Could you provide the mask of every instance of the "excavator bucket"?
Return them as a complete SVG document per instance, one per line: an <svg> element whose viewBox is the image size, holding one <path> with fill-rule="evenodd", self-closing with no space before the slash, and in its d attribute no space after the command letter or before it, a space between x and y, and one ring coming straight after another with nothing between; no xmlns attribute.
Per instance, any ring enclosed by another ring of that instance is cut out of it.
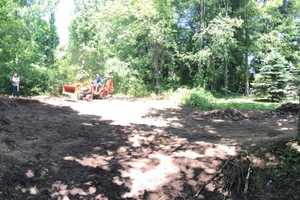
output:
<svg viewBox="0 0 300 200"><path fill-rule="evenodd" d="M64 85L63 86L63 95L65 95L75 99L78 99L79 98L80 88L80 84L66 84Z"/></svg>

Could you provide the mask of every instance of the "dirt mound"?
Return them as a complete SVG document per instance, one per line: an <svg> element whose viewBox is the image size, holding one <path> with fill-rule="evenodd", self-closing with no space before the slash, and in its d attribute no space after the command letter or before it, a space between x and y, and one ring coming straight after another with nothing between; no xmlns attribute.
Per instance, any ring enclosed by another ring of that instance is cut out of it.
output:
<svg viewBox="0 0 300 200"><path fill-rule="evenodd" d="M280 107L276 109L277 112L288 113L296 114L298 113L300 109L300 105L295 103L287 103L280 106Z"/></svg>
<svg viewBox="0 0 300 200"><path fill-rule="evenodd" d="M9 109L17 106L17 99L11 99L7 97L0 97L0 110L2 111L7 110Z"/></svg>
<svg viewBox="0 0 300 200"><path fill-rule="evenodd" d="M296 115L300 109L300 104L288 103L282 105L278 108L276 110L266 111L258 111L242 110L232 109L220 110L204 111L206 112L200 111L195 111L192 115L193 118L197 120L218 119L226 120L239 121L247 119L250 120L258 120L282 117L294 117L295 113Z"/></svg>
<svg viewBox="0 0 300 200"><path fill-rule="evenodd" d="M39 101L37 100L32 99L28 98L14 98L4 97L0 97L0 110L4 111L5 110L16 107L19 105L30 104L39 103Z"/></svg>
<svg viewBox="0 0 300 200"><path fill-rule="evenodd" d="M224 119L236 121L243 120L248 118L245 114L238 110L234 109L228 109L224 110L215 110L203 112L195 112L193 115L193 117L200 120L203 119L209 119L207 118L214 119Z"/></svg>

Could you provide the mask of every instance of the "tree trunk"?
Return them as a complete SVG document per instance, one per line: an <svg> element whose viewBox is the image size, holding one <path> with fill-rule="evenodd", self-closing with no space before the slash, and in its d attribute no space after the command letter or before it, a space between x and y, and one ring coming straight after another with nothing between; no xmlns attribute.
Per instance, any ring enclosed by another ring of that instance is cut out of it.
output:
<svg viewBox="0 0 300 200"><path fill-rule="evenodd" d="M160 88L160 73L158 57L156 57L155 60L154 64L155 66L155 86L156 92L158 95Z"/></svg>
<svg viewBox="0 0 300 200"><path fill-rule="evenodd" d="M297 134L296 138L299 143L300 141L300 110L298 110L298 119L297 130ZM298 91L299 103L300 106L300 91Z"/></svg>
<svg viewBox="0 0 300 200"><path fill-rule="evenodd" d="M228 1L228 0L225 0L225 13L227 17L228 15L229 8Z"/></svg>
<svg viewBox="0 0 300 200"><path fill-rule="evenodd" d="M228 87L228 63L226 58L225 60L225 69L224 73L225 73L224 78L225 80L224 79L225 92L227 95Z"/></svg>
<svg viewBox="0 0 300 200"><path fill-rule="evenodd" d="M245 26L244 30L245 38L245 45L246 49L244 57L245 61L244 60L245 64L245 95L248 96L250 94L249 89L249 75L248 56L249 37L248 28L248 16L247 7L247 3L246 1L244 7L245 11L244 14Z"/></svg>
<svg viewBox="0 0 300 200"><path fill-rule="evenodd" d="M201 32L202 32L205 26L205 4L204 0L200 0L198 7L198 11L197 15L198 14L200 18L199 17L199 21L197 25L197 29L196 31L200 33ZM203 43L202 39L201 42L202 43ZM200 45L203 46L203 44Z"/></svg>
<svg viewBox="0 0 300 200"><path fill-rule="evenodd" d="M212 82L211 87L211 91L215 91L216 87L217 88L216 78L216 74L215 61L213 57L210 61L209 67L210 66L212 74L211 72L210 74Z"/></svg>
<svg viewBox="0 0 300 200"><path fill-rule="evenodd" d="M155 89L156 93L159 93L160 87L160 64L159 60L160 56L159 57L160 53L160 45L158 44L154 44L153 46L152 55L154 71L155 81Z"/></svg>
<svg viewBox="0 0 300 200"><path fill-rule="evenodd" d="M249 72L248 59L248 52L246 52L245 55L245 62L244 60L245 64L245 80L246 78L245 85L245 94L247 97L250 93L249 84L249 75L248 70Z"/></svg>
<svg viewBox="0 0 300 200"><path fill-rule="evenodd" d="M282 3L282 9L285 14L288 12L288 0L283 0Z"/></svg>
<svg viewBox="0 0 300 200"><path fill-rule="evenodd" d="M298 120L297 133L297 137L296 138L299 143L300 141L300 111L298 111Z"/></svg>

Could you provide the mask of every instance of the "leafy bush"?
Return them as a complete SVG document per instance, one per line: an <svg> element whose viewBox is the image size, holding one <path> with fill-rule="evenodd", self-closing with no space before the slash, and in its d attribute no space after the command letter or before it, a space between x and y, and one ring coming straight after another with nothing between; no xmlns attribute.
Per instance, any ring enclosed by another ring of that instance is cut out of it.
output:
<svg viewBox="0 0 300 200"><path fill-rule="evenodd" d="M122 61L116 57L109 59L106 62L104 72L107 76L111 71L113 74L114 83L115 89L115 93L119 93L129 95L129 96L140 97L148 96L150 93L144 82L140 79L138 77L137 72L133 70L128 67L129 64L123 61Z"/></svg>
<svg viewBox="0 0 300 200"><path fill-rule="evenodd" d="M150 93L148 89L144 83L140 80L136 78L131 78L129 82L127 94L131 96L138 97L144 97L150 95Z"/></svg>
<svg viewBox="0 0 300 200"><path fill-rule="evenodd" d="M187 94L184 98L184 103L191 106L199 108L203 110L209 110L213 109L216 105L216 101L214 96L209 92L202 88L197 88L193 89L189 92Z"/></svg>
<svg viewBox="0 0 300 200"><path fill-rule="evenodd" d="M68 60L64 59L63 59L56 62L55 66L52 67L54 68L49 69L48 72L47 92L52 95L60 95L62 91L62 86L67 83L73 83L79 80L78 70L77 67L69 64Z"/></svg>

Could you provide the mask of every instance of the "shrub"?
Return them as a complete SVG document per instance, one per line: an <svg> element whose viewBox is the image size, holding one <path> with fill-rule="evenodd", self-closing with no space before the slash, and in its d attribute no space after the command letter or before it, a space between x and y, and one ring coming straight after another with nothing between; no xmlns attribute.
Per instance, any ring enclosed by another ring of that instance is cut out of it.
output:
<svg viewBox="0 0 300 200"><path fill-rule="evenodd" d="M115 57L114 58L108 59L105 64L104 74L108 74L110 72L114 73L113 74L114 83L115 89L115 93L119 93L135 97L142 97L150 95L150 93L145 83L138 77L137 72L129 68L129 63L127 63Z"/></svg>
<svg viewBox="0 0 300 200"><path fill-rule="evenodd" d="M213 109L216 105L216 100L214 96L209 92L202 88L196 88L191 90L189 91L191 92L186 93L186 95L184 98L184 103L191 106L196 107L203 110L208 110Z"/></svg>

